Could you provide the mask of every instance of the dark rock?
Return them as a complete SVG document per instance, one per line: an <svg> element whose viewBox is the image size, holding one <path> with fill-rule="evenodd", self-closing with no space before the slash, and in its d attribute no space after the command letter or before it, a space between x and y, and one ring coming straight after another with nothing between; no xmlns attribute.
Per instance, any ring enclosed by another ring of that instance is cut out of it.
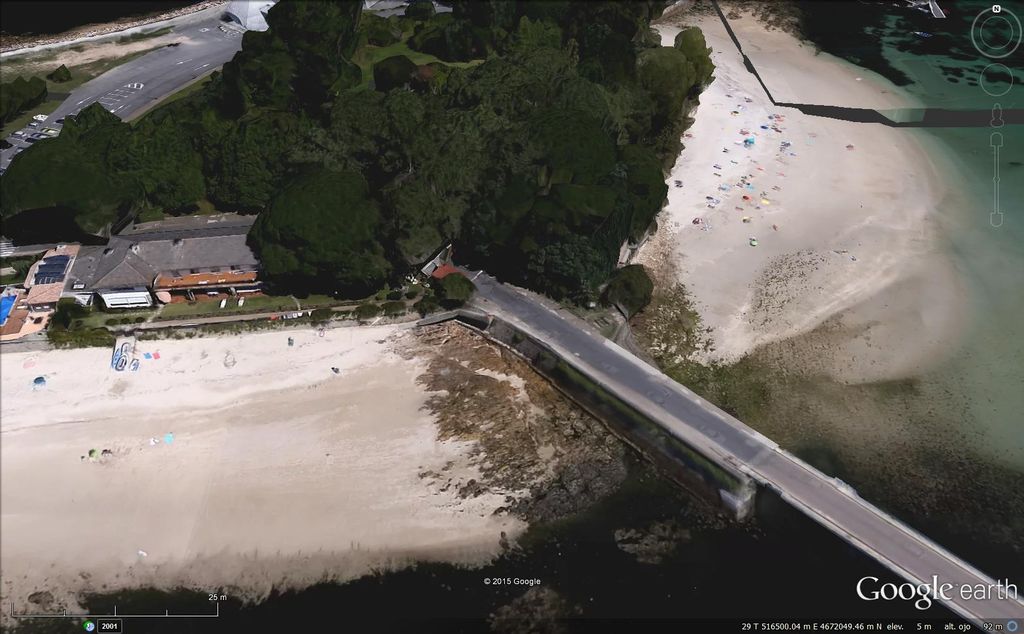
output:
<svg viewBox="0 0 1024 634"><path fill-rule="evenodd" d="M672 554L680 543L686 543L691 537L689 530L681 527L673 520L661 522L655 522L645 529L617 529L614 534L617 545L622 550L635 556L640 563L657 564L662 562L664 558Z"/></svg>
<svg viewBox="0 0 1024 634"><path fill-rule="evenodd" d="M489 616L490 631L498 634L557 634L566 631L563 620L579 615L581 610L571 604L552 589L542 586L537 586L530 589L507 605L499 607Z"/></svg>
<svg viewBox="0 0 1024 634"><path fill-rule="evenodd" d="M45 608L53 604L54 598L52 594L48 591L38 591L28 595L28 601Z"/></svg>

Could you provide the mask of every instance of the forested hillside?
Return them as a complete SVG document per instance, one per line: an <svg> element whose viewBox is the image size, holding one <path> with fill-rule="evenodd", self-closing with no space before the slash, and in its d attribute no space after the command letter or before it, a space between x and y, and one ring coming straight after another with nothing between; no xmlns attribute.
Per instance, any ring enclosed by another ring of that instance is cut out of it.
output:
<svg viewBox="0 0 1024 634"><path fill-rule="evenodd" d="M361 12L361 1L282 1L268 13L269 31L245 33L242 51L200 92L156 110L132 127L93 105L58 138L39 143L15 162L3 179L0 208L4 216L56 206L72 210L81 225L92 230L145 208L180 213L207 199L221 209L261 214L249 237L271 280L289 289L364 294L409 271L447 241L455 241L457 260L560 298L588 301L613 271L621 243L644 234L667 194L662 169L677 153L685 106L711 78L712 67L699 30L678 38L676 47L660 47L648 24L661 11L659 2L454 1L454 12L434 15L429 3L414 5L405 17L382 18Z"/></svg>

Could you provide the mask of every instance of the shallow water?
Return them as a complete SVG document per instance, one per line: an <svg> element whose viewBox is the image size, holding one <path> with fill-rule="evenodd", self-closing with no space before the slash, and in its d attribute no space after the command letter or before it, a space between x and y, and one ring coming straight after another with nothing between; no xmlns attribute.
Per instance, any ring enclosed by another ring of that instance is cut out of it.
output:
<svg viewBox="0 0 1024 634"><path fill-rule="evenodd" d="M1024 125L1005 125L986 128L923 128L917 132L940 170L946 173L955 191L936 211L945 244L968 291L970 328L942 367L920 378L932 388L923 390L919 398L929 399L947 391L960 396L969 405L960 418L972 446L1003 464L1024 470L1024 208ZM1000 15L992 13L992 2L971 0L943 4L949 15L939 21L920 11L894 10L882 4L844 3L842 21L835 20L838 3L825 3L829 11L808 11L804 27L813 41L824 50L879 72L920 100L925 107L991 111L998 123L999 111L1024 108L1024 44L1013 50L1023 37L1012 15L1024 20L1024 2L1002 3ZM996 169L992 144L1000 144L998 166L1000 180L997 210L993 182Z"/></svg>

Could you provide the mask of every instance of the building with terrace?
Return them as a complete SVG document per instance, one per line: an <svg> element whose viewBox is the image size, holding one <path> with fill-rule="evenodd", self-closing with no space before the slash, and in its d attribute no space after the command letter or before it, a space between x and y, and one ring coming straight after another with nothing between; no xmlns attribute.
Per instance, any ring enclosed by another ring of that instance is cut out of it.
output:
<svg viewBox="0 0 1024 634"><path fill-rule="evenodd" d="M207 216L192 216L136 224L113 236L105 246L83 246L64 286L63 296L75 298L80 304L89 305L96 296L109 308L142 308L152 306L157 301L165 303L258 292L260 288L258 260L246 243L246 236L256 217L233 214L219 214Z"/></svg>

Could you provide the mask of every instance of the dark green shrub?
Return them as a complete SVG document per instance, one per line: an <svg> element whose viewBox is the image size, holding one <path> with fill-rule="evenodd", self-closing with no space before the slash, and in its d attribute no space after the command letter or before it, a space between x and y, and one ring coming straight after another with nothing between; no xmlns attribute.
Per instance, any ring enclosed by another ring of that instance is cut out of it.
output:
<svg viewBox="0 0 1024 634"><path fill-rule="evenodd" d="M72 76L68 68L63 64L46 76L48 80L58 83L63 83L71 80Z"/></svg>
<svg viewBox="0 0 1024 634"><path fill-rule="evenodd" d="M427 295L414 304L413 308L422 316L426 316L426 315L436 311L440 308L440 302L434 295Z"/></svg>
<svg viewBox="0 0 1024 634"><path fill-rule="evenodd" d="M618 270L614 273L604 292L603 298L606 304L616 306L629 317L640 311L650 302L654 285L642 265L629 265Z"/></svg>
<svg viewBox="0 0 1024 634"><path fill-rule="evenodd" d="M383 311L385 315L392 316L403 314L406 312L406 306L404 302L400 301L389 301L383 305Z"/></svg>
<svg viewBox="0 0 1024 634"><path fill-rule="evenodd" d="M475 290L475 285L463 275L456 273L451 273L443 278L437 283L438 291L441 296L441 304L447 308L452 308L460 306L467 301Z"/></svg>
<svg viewBox="0 0 1024 634"><path fill-rule="evenodd" d="M413 287L406 292L404 296L408 299L412 299L416 298L419 294L419 290L417 287Z"/></svg>
<svg viewBox="0 0 1024 634"><path fill-rule="evenodd" d="M312 311L311 318L311 322L321 324L330 321L333 315L333 311L329 308L317 308Z"/></svg>
<svg viewBox="0 0 1024 634"><path fill-rule="evenodd" d="M380 311L379 307L375 304L371 303L365 303L360 305L355 309L354 313L357 319L361 321L367 320L377 316Z"/></svg>
<svg viewBox="0 0 1024 634"><path fill-rule="evenodd" d="M404 55L396 55L384 59L374 64L373 71L374 87L381 92L386 92L409 84L413 79L417 71L417 65Z"/></svg>
<svg viewBox="0 0 1024 634"><path fill-rule="evenodd" d="M395 301L402 299L402 294L401 290L394 290L389 292L386 296L387 300Z"/></svg>

